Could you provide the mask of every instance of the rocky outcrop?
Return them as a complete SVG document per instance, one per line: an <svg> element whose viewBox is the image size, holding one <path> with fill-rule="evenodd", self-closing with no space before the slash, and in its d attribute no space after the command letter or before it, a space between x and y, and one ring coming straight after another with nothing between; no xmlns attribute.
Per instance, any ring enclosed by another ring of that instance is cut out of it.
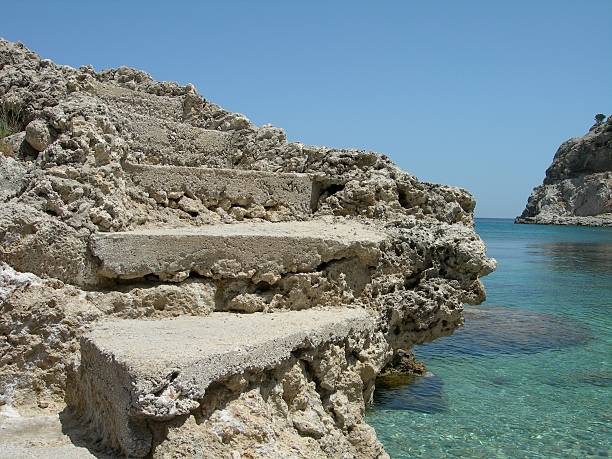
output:
<svg viewBox="0 0 612 459"><path fill-rule="evenodd" d="M543 185L534 189L522 214L516 219L517 223L602 226L612 226L612 116L596 123L585 136L568 140L560 146L556 153L552 164L547 170Z"/></svg>
<svg viewBox="0 0 612 459"><path fill-rule="evenodd" d="M0 402L13 417L17 409L29 420L43 415L79 425L78 445L100 454L160 457L387 457L373 430L363 422L365 406L372 400L376 376L414 346L452 333L463 322L463 303L476 304L485 299L480 277L495 269L473 227L474 199L463 189L421 182L381 155L368 151L331 149L288 142L282 128L253 125L244 115L228 112L200 96L193 86L154 81L147 74L127 67L97 72L87 66L77 69L53 64L18 44L0 40L0 113L10 114L12 130L0 142ZM54 455L43 440L30 456ZM30 448L18 442L10 448Z"/></svg>

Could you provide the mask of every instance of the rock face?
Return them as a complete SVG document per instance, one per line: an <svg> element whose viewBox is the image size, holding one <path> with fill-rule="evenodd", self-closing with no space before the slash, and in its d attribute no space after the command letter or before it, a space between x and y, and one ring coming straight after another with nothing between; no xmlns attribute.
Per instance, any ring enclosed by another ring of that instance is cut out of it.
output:
<svg viewBox="0 0 612 459"><path fill-rule="evenodd" d="M154 81L145 73L127 67L97 72L90 67L72 68L41 59L22 45L0 40L0 113L10 113L16 130L0 141L0 404L11 416L10 429L35 425L37 417L58 421L51 429L66 455L235 458L246 457L387 457L373 430L363 422L365 406L372 400L376 375L415 345L452 333L463 322L463 303L476 304L485 299L480 277L495 269L473 227L474 200L465 190L421 182L378 153L355 150L340 150L288 142L282 128L254 125L242 115L226 111L201 97L193 87ZM26 457L52 457L58 445L42 442L26 444L20 440L10 446ZM59 435L70 421L80 433ZM22 423L14 421L16 412L23 413ZM12 437L28 438L25 429Z"/></svg>
<svg viewBox="0 0 612 459"><path fill-rule="evenodd" d="M517 223L602 226L612 226L612 116L593 126L585 136L568 140L560 146L556 153L552 164L547 170L543 185L535 188L522 215L516 218Z"/></svg>

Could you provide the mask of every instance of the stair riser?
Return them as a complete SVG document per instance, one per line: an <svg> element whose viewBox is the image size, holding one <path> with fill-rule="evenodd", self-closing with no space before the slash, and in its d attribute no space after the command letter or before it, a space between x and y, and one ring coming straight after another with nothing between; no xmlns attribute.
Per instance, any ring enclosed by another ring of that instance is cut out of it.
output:
<svg viewBox="0 0 612 459"><path fill-rule="evenodd" d="M310 215L318 198L312 177L305 174L286 174L228 169L214 169L173 166L160 166L125 164L124 168L136 185L141 187L161 205L172 206L172 196L176 200L175 205L181 209L180 197L184 195L191 199L198 199L204 207L213 210L219 207L229 211L232 207L242 208L247 211L255 206L267 211L279 211L283 210L293 216Z"/></svg>

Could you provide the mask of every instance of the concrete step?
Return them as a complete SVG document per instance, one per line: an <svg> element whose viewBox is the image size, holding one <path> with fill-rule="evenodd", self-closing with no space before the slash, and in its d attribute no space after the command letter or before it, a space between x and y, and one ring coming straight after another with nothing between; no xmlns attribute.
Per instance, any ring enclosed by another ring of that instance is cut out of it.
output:
<svg viewBox="0 0 612 459"><path fill-rule="evenodd" d="M211 165L215 167L231 167L234 157L240 156L233 146L233 137L231 133L201 128L184 123L169 121L161 121L155 118L135 115L131 121L131 132L133 136L133 144L139 146L144 154L146 162L152 164L167 164L196 166L205 165Z"/></svg>
<svg viewBox="0 0 612 459"><path fill-rule="evenodd" d="M123 111L132 115L138 115L154 117L161 121L166 120L170 120L179 122L183 121L183 97L176 97L160 96L148 92L131 89L112 83L93 82L93 88L95 95L104 101Z"/></svg>
<svg viewBox="0 0 612 459"><path fill-rule="evenodd" d="M151 446L151 422L163 422L188 413L198 408L211 384L227 382L234 375L248 377L262 371L273 369L290 360L296 350L310 350L326 344L340 342L348 337L363 336L373 330L374 323L366 310L358 308L333 308L283 312L246 314L214 313L206 317L187 317L154 321L126 320L101 323L81 340L81 365L77 382L68 398L69 402L103 438L103 444L130 456L142 457L149 453Z"/></svg>
<svg viewBox="0 0 612 459"><path fill-rule="evenodd" d="M217 167L226 167L231 166L234 157L240 156L233 146L233 137L231 133L201 128L182 123L170 121L161 122L154 118L144 117L134 117L132 124L132 131L134 138L134 144L142 147L147 162L152 163L196 166L197 165L213 165Z"/></svg>
<svg viewBox="0 0 612 459"><path fill-rule="evenodd" d="M293 214L310 214L317 202L318 193L312 177L308 174L290 173L277 173L261 171L216 168L146 165L126 163L124 169L130 176L135 184L141 187L158 202L167 205L169 200L168 195L179 203L182 196L200 200L205 207L213 210L218 207L228 208L233 207L241 207L247 210L256 205L264 209L286 208Z"/></svg>
<svg viewBox="0 0 612 459"><path fill-rule="evenodd" d="M130 89L116 85L96 82L94 91L96 95L112 106L115 111L122 112L126 118L131 136L130 143L144 153L145 161L150 164L197 165L207 165L211 167L231 167L241 155L240 149L235 146L236 141L235 132L201 128L185 122L183 108L183 96L174 97L160 96L142 91Z"/></svg>
<svg viewBox="0 0 612 459"><path fill-rule="evenodd" d="M378 246L387 237L375 227L349 221L309 220L311 221L274 223L260 222L244 222L232 224L220 224L172 229L142 229L129 232L97 233L92 236L90 245L93 253L101 262L100 275L109 278L136 279L152 273L167 279L175 273L185 277L191 272L214 279L231 278L241 278L266 281L271 284L287 273L314 272L321 264L336 260L358 259L361 266L375 266L380 254Z"/></svg>

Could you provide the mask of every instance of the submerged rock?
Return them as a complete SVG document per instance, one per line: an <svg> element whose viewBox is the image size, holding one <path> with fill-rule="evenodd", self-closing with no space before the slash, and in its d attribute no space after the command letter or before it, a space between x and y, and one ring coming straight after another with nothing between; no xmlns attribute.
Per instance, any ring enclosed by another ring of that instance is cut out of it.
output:
<svg viewBox="0 0 612 459"><path fill-rule="evenodd" d="M420 348L419 356L438 356L450 355L467 356L484 356L504 354L529 354L583 344L589 341L591 337L588 327L579 324L567 318L545 313L538 313L524 310L501 307L472 307L465 311L465 325L456 331L452 337L442 339L435 343Z"/></svg>
<svg viewBox="0 0 612 459"><path fill-rule="evenodd" d="M387 386L401 385L412 381L414 376L422 376L426 374L427 370L425 364L417 360L413 352L409 351L399 350L394 355L390 362L385 366L377 378L377 384Z"/></svg>
<svg viewBox="0 0 612 459"><path fill-rule="evenodd" d="M421 376L411 375L405 375L400 382L399 378L390 382L388 378L381 378L377 379L377 391L375 392L374 401L377 409L386 410L401 410L414 411L424 413L436 413L448 411L448 400L444 393L443 388L444 384L442 379L432 373L428 372Z"/></svg>

